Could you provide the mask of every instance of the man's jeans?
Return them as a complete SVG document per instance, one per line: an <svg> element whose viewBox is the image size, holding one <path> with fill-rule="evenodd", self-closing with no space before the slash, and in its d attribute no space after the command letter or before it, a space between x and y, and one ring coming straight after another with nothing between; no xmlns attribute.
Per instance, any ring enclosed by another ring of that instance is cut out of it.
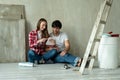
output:
<svg viewBox="0 0 120 80"><path fill-rule="evenodd" d="M76 57L69 53L67 53L63 56L59 56L61 55L59 53L54 60L54 62L58 63L62 63L66 62L72 65L72 66L76 66L78 61L80 58L78 57Z"/></svg>
<svg viewBox="0 0 120 80"><path fill-rule="evenodd" d="M42 58L46 61L55 57L57 53L57 50L55 49L51 49L53 50L50 50L41 55L36 54L33 50L29 50L28 53L28 62L30 62L34 63L36 59L38 63Z"/></svg>

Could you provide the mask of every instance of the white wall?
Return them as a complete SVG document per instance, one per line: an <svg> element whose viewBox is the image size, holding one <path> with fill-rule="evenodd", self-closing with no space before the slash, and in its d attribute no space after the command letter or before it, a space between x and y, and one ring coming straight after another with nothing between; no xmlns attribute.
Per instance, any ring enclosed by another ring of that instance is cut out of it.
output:
<svg viewBox="0 0 120 80"><path fill-rule="evenodd" d="M70 39L71 45L71 52L79 56L83 56L91 31L96 18L97 13L99 9L100 5L103 0L0 0L0 4L16 4L25 5L25 9L27 24L27 34L31 29L35 29L36 28L36 24L39 18L43 17L47 19L49 24L49 29L51 32L51 24L53 20L57 19L61 20L63 24L63 28L62 30L68 33ZM113 31L115 33L120 33L120 15L119 17L120 11L119 9L120 5L120 0L114 0L113 3L112 9L110 15L108 19L107 25L105 29L105 32Z"/></svg>

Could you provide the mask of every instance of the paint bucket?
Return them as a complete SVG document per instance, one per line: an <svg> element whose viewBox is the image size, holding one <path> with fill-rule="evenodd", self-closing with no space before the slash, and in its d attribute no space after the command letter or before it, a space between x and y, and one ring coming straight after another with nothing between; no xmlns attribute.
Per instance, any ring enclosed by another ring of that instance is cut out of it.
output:
<svg viewBox="0 0 120 80"><path fill-rule="evenodd" d="M119 63L118 61L119 55L119 48L118 50L119 42L119 36L116 37L114 36L115 37L103 35L101 39L100 44L98 50L98 58L99 66L100 68L109 69L117 68Z"/></svg>

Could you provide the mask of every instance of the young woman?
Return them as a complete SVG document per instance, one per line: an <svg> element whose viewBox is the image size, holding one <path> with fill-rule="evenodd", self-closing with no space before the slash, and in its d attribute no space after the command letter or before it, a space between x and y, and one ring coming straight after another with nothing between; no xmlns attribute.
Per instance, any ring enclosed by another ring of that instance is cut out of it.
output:
<svg viewBox="0 0 120 80"><path fill-rule="evenodd" d="M36 60L39 65L39 62L42 58L46 61L50 59L54 58L55 54L56 56L57 50L56 49L52 49L46 52L45 50L46 46L46 42L49 36L47 28L47 23L46 19L42 18L38 21L37 25L37 29L30 32L29 35L29 46L30 50L28 52L28 61L34 63L35 61Z"/></svg>

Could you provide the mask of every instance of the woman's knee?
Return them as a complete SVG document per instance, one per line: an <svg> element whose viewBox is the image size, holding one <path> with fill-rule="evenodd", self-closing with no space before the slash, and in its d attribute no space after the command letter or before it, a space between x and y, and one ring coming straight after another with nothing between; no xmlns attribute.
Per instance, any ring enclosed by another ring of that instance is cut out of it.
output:
<svg viewBox="0 0 120 80"><path fill-rule="evenodd" d="M51 51L51 55L56 55L57 54L57 50L56 49L52 49Z"/></svg>
<svg viewBox="0 0 120 80"><path fill-rule="evenodd" d="M34 52L31 50L29 50L27 55L28 61L29 62L34 62L33 58L34 56Z"/></svg>
<svg viewBox="0 0 120 80"><path fill-rule="evenodd" d="M28 57L33 57L34 55L34 51L30 50L28 52Z"/></svg>

